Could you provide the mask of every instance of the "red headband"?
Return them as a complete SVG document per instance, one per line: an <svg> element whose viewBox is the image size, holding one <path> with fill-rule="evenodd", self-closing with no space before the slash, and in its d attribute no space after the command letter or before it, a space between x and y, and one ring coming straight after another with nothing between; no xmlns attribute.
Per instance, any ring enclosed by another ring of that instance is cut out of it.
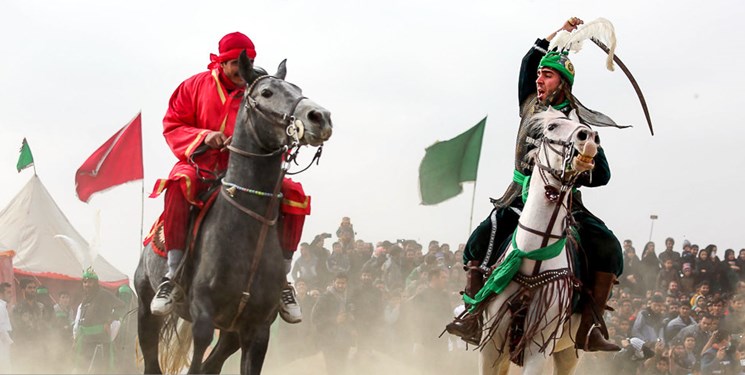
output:
<svg viewBox="0 0 745 375"><path fill-rule="evenodd" d="M245 50L247 55L250 59L254 59L256 55L254 44L247 36L239 32L236 32L225 35L219 42L219 51L220 55L210 54L210 64L208 65L208 69L212 69L217 67L221 63L232 60L237 59L242 51Z"/></svg>

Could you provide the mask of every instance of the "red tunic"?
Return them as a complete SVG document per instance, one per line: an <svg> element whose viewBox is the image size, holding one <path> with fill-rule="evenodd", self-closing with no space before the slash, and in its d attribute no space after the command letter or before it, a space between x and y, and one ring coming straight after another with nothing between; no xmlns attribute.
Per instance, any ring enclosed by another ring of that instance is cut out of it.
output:
<svg viewBox="0 0 745 375"><path fill-rule="evenodd" d="M203 142L209 131L220 131L227 136L232 136L244 89L244 86L237 87L224 76L218 67L209 71L196 74L185 81L177 88L170 99L169 106L163 121L163 133L167 143L178 160L167 179L157 180L150 198L156 197L174 184L178 184L188 202L201 208L204 203L197 198L209 186L199 181L196 169L188 161L189 157ZM280 238L284 250L295 251L300 240L305 216L310 214L310 197L305 195L301 185L289 179L283 181L282 192L285 197L282 202L282 218ZM209 148L206 152L195 157L194 161L202 171L207 170L217 172L226 170L229 157L228 153ZM150 243L158 227L166 218L162 214L145 239L144 244ZM211 174L202 172L202 177L215 178ZM181 228L177 233L186 233L186 228ZM165 255L161 248L161 255Z"/></svg>
<svg viewBox="0 0 745 375"><path fill-rule="evenodd" d="M196 169L188 162L188 158L203 141L207 134L212 131L221 131L227 136L232 135L236 118L244 88L237 87L224 76L218 68L194 75L182 83L171 96L168 109L163 121L163 133L167 143L178 160L167 179L158 179L150 196L155 198L174 183L178 183L188 201L197 206L202 206L196 197L207 187L197 179ZM210 148L204 153L195 157L194 161L202 170L223 171L227 168L228 153ZM214 178L214 176L203 172L201 177Z"/></svg>

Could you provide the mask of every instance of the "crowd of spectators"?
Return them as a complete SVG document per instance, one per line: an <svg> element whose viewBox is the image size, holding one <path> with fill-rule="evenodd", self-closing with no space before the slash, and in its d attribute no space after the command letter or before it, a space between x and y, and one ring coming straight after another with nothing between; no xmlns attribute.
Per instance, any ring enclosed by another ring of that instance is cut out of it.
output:
<svg viewBox="0 0 745 375"><path fill-rule="evenodd" d="M607 363L612 363L614 374L745 374L745 342L742 338L745 327L745 248L736 253L728 248L720 259L717 246L712 244L700 249L698 245L685 241L678 252L673 238L666 238L664 250L655 252L655 242L647 242L644 246L640 258L630 239L624 241L624 271L609 303L616 310L605 314L611 338L624 349L618 353L593 353L585 356L584 366L600 370L607 369Z"/></svg>
<svg viewBox="0 0 745 375"><path fill-rule="evenodd" d="M373 244L356 238L350 219L344 218L331 244L331 233L318 234L311 243L303 243L292 271L305 321L298 326L279 325L275 343L285 362L322 352L329 374L336 374L373 367L381 352L428 373L476 372L476 353L464 350L464 343L446 335L437 337L462 303L460 292L465 283L462 261L463 244L453 252L449 245L430 240L426 247L412 240L383 241ZM703 248L685 241L680 252L675 249L674 239L667 238L664 251L655 252L655 244L648 241L639 257L630 240L624 241L624 270L609 302L616 311L607 311L606 318L611 339L624 349L617 353L585 353L579 367L579 374L612 369L612 374L745 374L745 340L741 340L745 325L745 248L737 254L729 248L720 259L715 244Z"/></svg>
<svg viewBox="0 0 745 375"><path fill-rule="evenodd" d="M272 342L284 363L321 352L329 374L357 373L379 373L380 362L392 359L428 374L476 373L477 353L466 351L464 342L447 334L438 337L453 316L454 307L462 304L460 292L465 282L462 260L462 246L453 251L448 244L430 241L426 248L415 240L382 241L374 244L355 238L354 228L348 218L344 218L337 232L335 242L327 241L333 237L329 232L317 235L312 242L300 244L299 255L291 271L304 317L303 323L295 325L279 324Z"/></svg>
<svg viewBox="0 0 745 375"><path fill-rule="evenodd" d="M89 363L76 363L75 359L82 354L80 350L85 350L76 339L75 323L79 313L78 304L73 303L70 292L61 291L52 296L48 289L32 278L17 279L18 293L13 304L11 283L0 283L0 307L4 307L4 314L0 314L0 370L0 374L37 373L49 374L54 373L91 373ZM137 371L134 353L136 327L133 314L134 304L132 291L125 287L119 287L116 296L128 314L118 322L119 334L110 344L111 370L106 372L121 373L133 373Z"/></svg>

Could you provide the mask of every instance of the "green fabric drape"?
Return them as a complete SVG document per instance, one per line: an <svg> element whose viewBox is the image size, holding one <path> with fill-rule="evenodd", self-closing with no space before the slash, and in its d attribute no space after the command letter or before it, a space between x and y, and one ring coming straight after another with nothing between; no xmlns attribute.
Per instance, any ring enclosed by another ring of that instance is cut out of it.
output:
<svg viewBox="0 0 745 375"><path fill-rule="evenodd" d="M539 261L551 259L559 255L563 249L566 242L566 237L563 237L554 243L542 248L528 252L520 250L517 246L515 238L517 232L514 232L512 239L513 250L506 256L504 260L493 272L485 284L473 299L465 294L463 296L464 302L472 306L470 311L473 311L477 305L486 299L489 295L502 293L509 283L520 268L523 258Z"/></svg>

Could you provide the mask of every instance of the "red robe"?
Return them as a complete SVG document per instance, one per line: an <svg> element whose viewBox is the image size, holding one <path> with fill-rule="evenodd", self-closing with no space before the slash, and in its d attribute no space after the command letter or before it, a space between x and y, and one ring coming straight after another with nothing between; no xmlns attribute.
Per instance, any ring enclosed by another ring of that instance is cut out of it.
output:
<svg viewBox="0 0 745 375"><path fill-rule="evenodd" d="M196 74L185 81L175 90L169 102L169 106L163 121L163 133L167 143L178 160L167 179L158 179L150 196L155 198L168 188L177 184L189 203L201 208L204 203L197 198L209 186L199 181L196 169L189 163L188 159L210 131L220 131L227 136L232 136L236 119L244 90L243 86L238 87L225 77L219 67L208 71ZM282 189L283 194L280 239L283 250L295 251L300 240L305 216L310 214L310 197L305 195L301 185L289 179L284 179ZM221 172L227 169L229 153L215 149L209 148L206 152L195 157L194 161L202 171ZM166 218L162 214L160 219L153 226L143 244L150 243L159 224ZM202 172L202 177L213 179L216 176Z"/></svg>
<svg viewBox="0 0 745 375"><path fill-rule="evenodd" d="M196 198L207 186L198 180L195 168L189 164L188 159L195 149L202 144L209 131L220 131L230 137L233 133L235 121L244 90L244 86L236 87L218 68L194 75L182 83L175 91L170 99L169 106L163 121L163 133L166 141L174 154L179 160L170 173L168 179L158 179L150 196L155 198L174 183L178 183L186 198L191 204L201 207L202 203ZM200 169L212 171L224 171L227 167L229 153L211 148L196 157L194 161ZM202 173L205 178L215 178L207 173Z"/></svg>

